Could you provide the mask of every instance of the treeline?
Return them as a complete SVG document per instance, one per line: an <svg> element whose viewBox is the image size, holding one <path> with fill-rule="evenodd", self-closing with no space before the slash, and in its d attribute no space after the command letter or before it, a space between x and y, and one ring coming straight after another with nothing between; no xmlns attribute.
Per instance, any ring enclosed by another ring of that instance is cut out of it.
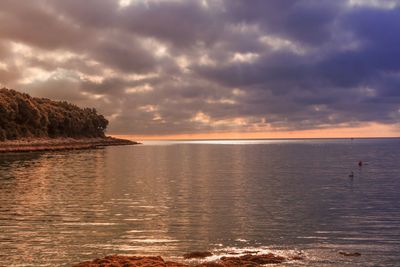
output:
<svg viewBox="0 0 400 267"><path fill-rule="evenodd" d="M28 137L73 137L77 138L82 137L105 137L104 132L109 122L101 115L97 114L96 109L86 108L82 109L74 105L64 101L60 102L42 98L34 98L26 94L4 88L0 90L0 141L17 139Z"/></svg>

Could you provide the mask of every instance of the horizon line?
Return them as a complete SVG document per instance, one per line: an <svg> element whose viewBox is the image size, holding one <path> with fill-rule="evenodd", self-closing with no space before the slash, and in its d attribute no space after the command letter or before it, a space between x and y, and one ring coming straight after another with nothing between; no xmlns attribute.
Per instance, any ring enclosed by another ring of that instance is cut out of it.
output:
<svg viewBox="0 0 400 267"><path fill-rule="evenodd" d="M361 139L400 139L400 136L380 136L360 137L354 136L356 137L285 137L281 138L275 137L262 137L250 138L252 137L246 138L207 138L157 138L159 137L153 138L147 138L143 137L141 138L134 135L126 135L110 134L109 136L126 139L133 140L133 139L141 141L200 141L229 140L286 140L332 140L337 139L344 140L348 139L352 140Z"/></svg>

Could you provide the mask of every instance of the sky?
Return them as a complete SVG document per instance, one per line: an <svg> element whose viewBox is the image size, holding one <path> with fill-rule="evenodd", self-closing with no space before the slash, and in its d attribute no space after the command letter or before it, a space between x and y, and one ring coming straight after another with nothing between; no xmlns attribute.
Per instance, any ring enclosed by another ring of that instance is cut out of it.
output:
<svg viewBox="0 0 400 267"><path fill-rule="evenodd" d="M110 0L0 0L0 85L36 96L68 101L83 107L94 107L110 121L108 133L149 138L275 138L400 136L400 0Z"/></svg>

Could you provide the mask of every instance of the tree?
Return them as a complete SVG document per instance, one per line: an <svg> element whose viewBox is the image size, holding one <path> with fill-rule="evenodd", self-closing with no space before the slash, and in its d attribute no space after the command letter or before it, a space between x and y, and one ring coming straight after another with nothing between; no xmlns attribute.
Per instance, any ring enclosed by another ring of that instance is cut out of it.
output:
<svg viewBox="0 0 400 267"><path fill-rule="evenodd" d="M86 108L82 109L77 106L64 101L58 102L43 98L34 98L26 94L20 93L14 90L4 88L0 90L0 141L29 137L73 137L77 138L82 137L104 137L108 122L102 115L99 115L95 109Z"/></svg>

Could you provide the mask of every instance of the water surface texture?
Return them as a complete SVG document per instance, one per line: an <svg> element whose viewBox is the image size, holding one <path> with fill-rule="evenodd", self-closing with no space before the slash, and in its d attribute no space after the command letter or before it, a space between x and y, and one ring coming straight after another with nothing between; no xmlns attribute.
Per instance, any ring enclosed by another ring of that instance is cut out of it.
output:
<svg viewBox="0 0 400 267"><path fill-rule="evenodd" d="M270 251L285 255L300 253L306 256L306 261L285 263L289 266L307 265L328 266L396 266L400 260L400 139L395 139L343 140L218 141L150 142L137 146L108 147L103 149L45 153L9 154L0 155L0 264L8 266L69 266L74 263L110 254L135 254L158 255L177 260L184 252L209 250L219 255L232 251L255 250ZM339 255L339 251L360 252L362 257L346 257ZM361 169L357 164L360 159L365 163ZM355 178L347 177L352 170Z"/></svg>

